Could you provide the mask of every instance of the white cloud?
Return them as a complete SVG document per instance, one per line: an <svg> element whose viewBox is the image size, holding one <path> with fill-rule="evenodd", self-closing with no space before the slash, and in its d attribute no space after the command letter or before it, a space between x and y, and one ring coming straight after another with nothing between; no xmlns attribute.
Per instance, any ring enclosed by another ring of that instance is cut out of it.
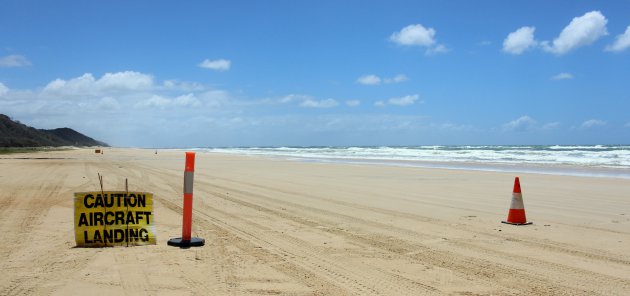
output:
<svg viewBox="0 0 630 296"><path fill-rule="evenodd" d="M437 44L436 46L430 47L426 50L425 54L427 55L431 55L445 53L450 51L451 50L444 45L442 44Z"/></svg>
<svg viewBox="0 0 630 296"><path fill-rule="evenodd" d="M283 103L289 103L298 102L300 107L311 108L330 108L338 106L339 102L331 98L320 100L315 99L311 96L302 94L290 94L283 97L276 102ZM351 103L345 103L350 106ZM351 100L347 102L352 102Z"/></svg>
<svg viewBox="0 0 630 296"><path fill-rule="evenodd" d="M9 88L4 85L4 84L0 82L0 96L2 96L7 93L8 93L9 89Z"/></svg>
<svg viewBox="0 0 630 296"><path fill-rule="evenodd" d="M97 104L98 108L101 109L117 110L121 108L120 104L116 98L110 97L104 97L100 99L100 100Z"/></svg>
<svg viewBox="0 0 630 296"><path fill-rule="evenodd" d="M379 107L384 107L388 105L401 106L407 106L415 104L417 102L422 103L422 101L417 101L419 100L419 96L420 95L417 94L413 95L409 95L401 97L397 97L389 98L389 99L385 101L381 100L374 103L374 106Z"/></svg>
<svg viewBox="0 0 630 296"><path fill-rule="evenodd" d="M303 101L300 105L301 107L312 108L330 108L335 107L339 104L338 103L337 101L331 98L326 99L322 100L318 100L308 99Z"/></svg>
<svg viewBox="0 0 630 296"><path fill-rule="evenodd" d="M535 27L529 27L525 26L520 28L515 31L510 33L505 39L503 43L503 51L510 54L519 55L525 51L531 48L536 46L537 42L534 37Z"/></svg>
<svg viewBox="0 0 630 296"><path fill-rule="evenodd" d="M600 120L596 119L591 119L582 123L581 127L585 129L592 128L600 126L603 126L607 124L607 122L605 121Z"/></svg>
<svg viewBox="0 0 630 296"><path fill-rule="evenodd" d="M574 77L573 75L569 73L564 72L556 75L551 78L553 80L566 80L573 79Z"/></svg>
<svg viewBox="0 0 630 296"><path fill-rule="evenodd" d="M398 32L394 32L390 37L390 40L400 45L409 46L420 46L429 47L435 43L435 30L432 28L426 28L420 24L413 24L405 27Z"/></svg>
<svg viewBox="0 0 630 296"><path fill-rule="evenodd" d="M573 18L569 25L565 27L557 38L555 38L551 44L547 41L543 42L542 45L544 50L558 55L564 54L579 47L589 45L593 43L601 37L607 35L607 30L606 25L608 21L602 13L598 11L591 11L582 16Z"/></svg>
<svg viewBox="0 0 630 296"><path fill-rule="evenodd" d="M8 55L10 56L0 57L0 67L19 67L30 66L31 62L25 57L21 55Z"/></svg>
<svg viewBox="0 0 630 296"><path fill-rule="evenodd" d="M199 100L206 106L210 107L214 107L214 108L228 105L234 103L234 99L232 97L229 92L222 90L209 90L202 93L196 95Z"/></svg>
<svg viewBox="0 0 630 296"><path fill-rule="evenodd" d="M103 90L142 90L147 89L153 86L153 78L149 75L137 72L129 71L122 72L112 73L107 73L102 76L96 83L97 87Z"/></svg>
<svg viewBox="0 0 630 296"><path fill-rule="evenodd" d="M629 48L630 48L630 26L628 26L623 34L617 35L615 41L613 44L609 45L605 48L606 51L619 52L623 51Z"/></svg>
<svg viewBox="0 0 630 296"><path fill-rule="evenodd" d="M198 95L203 99L198 98L195 94L191 93L171 98L161 95L155 94L148 98L140 101L135 104L135 108L153 108L162 109L182 107L185 108L194 108L203 106L204 104L209 107L217 107L223 104L228 100L227 95L224 91L210 91Z"/></svg>
<svg viewBox="0 0 630 296"><path fill-rule="evenodd" d="M419 97L418 93L414 95L409 95L402 97L397 97L388 99L388 104L392 105L401 106L406 106L414 104L419 98Z"/></svg>
<svg viewBox="0 0 630 296"><path fill-rule="evenodd" d="M99 79L95 79L91 73L87 73L79 77L73 78L69 80L57 79L51 82L44 88L43 92L49 94L53 94L71 96L76 96L93 95L97 96L115 92L150 90L153 86L153 77L149 75L137 72L127 71L114 73L106 73Z"/></svg>
<svg viewBox="0 0 630 296"><path fill-rule="evenodd" d="M194 91L200 91L204 90L204 86L200 84L195 82L190 82L174 80L165 80L162 85L161 87L162 89L171 90L176 90L189 92Z"/></svg>
<svg viewBox="0 0 630 296"><path fill-rule="evenodd" d="M448 48L442 44L436 44L436 38L435 40L436 31L432 28L426 28L420 24L415 24L409 25L399 31L391 34L389 40L401 46L413 46L426 47L425 55L429 55L448 52Z"/></svg>
<svg viewBox="0 0 630 296"><path fill-rule="evenodd" d="M525 115L518 118L503 125L504 130L509 131L526 131L530 130L536 126L537 122L537 121L530 117L526 115Z"/></svg>
<svg viewBox="0 0 630 296"><path fill-rule="evenodd" d="M350 107L355 107L360 105L360 101L358 100L349 100L345 102L346 105Z"/></svg>
<svg viewBox="0 0 630 296"><path fill-rule="evenodd" d="M149 108L153 107L163 109L171 105L171 100L162 96L158 95L152 95L150 98L139 102L135 105L135 107L140 108Z"/></svg>
<svg viewBox="0 0 630 296"><path fill-rule="evenodd" d="M224 59L212 60L205 59L204 61L197 65L199 66L199 67L213 70L222 71L226 71L230 69L231 65L231 61L229 60Z"/></svg>
<svg viewBox="0 0 630 296"><path fill-rule="evenodd" d="M303 101L312 99L312 97L307 95L301 94L290 94L286 96L285 96L280 99L280 103L289 103L295 101Z"/></svg>
<svg viewBox="0 0 630 296"><path fill-rule="evenodd" d="M404 82L409 80L409 79L406 75L402 74L399 74L392 78L385 78L384 81L386 83L399 83Z"/></svg>
<svg viewBox="0 0 630 296"><path fill-rule="evenodd" d="M366 75L359 77L357 80L358 83L365 85L379 85L381 82L381 78L375 75Z"/></svg>
<svg viewBox="0 0 630 296"><path fill-rule="evenodd" d="M625 125L626 128L630 128L630 122L627 122Z"/></svg>
<svg viewBox="0 0 630 296"><path fill-rule="evenodd" d="M542 129L545 130L552 130L556 129L560 127L560 123L558 122L550 122L552 123L547 123L542 126Z"/></svg>
<svg viewBox="0 0 630 296"><path fill-rule="evenodd" d="M366 75L362 76L357 79L357 82L364 85L378 85L382 83L389 84L400 83L406 81L410 79L405 75L403 74L399 74L395 76L390 78L386 77L385 79L375 75Z"/></svg>
<svg viewBox="0 0 630 296"><path fill-rule="evenodd" d="M188 94L179 96L174 99L173 100L173 104L177 106L190 107L198 107L202 105L199 99L196 98L194 94L190 93Z"/></svg>

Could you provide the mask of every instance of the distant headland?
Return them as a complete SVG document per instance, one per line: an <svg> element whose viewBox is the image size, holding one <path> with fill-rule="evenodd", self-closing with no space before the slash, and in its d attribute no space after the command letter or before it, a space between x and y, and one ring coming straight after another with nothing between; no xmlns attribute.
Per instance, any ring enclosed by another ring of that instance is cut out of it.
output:
<svg viewBox="0 0 630 296"><path fill-rule="evenodd" d="M82 147L87 146L110 146L103 142L96 140L67 127L47 130L34 128L13 120L8 115L0 114L0 147L49 147L72 146Z"/></svg>

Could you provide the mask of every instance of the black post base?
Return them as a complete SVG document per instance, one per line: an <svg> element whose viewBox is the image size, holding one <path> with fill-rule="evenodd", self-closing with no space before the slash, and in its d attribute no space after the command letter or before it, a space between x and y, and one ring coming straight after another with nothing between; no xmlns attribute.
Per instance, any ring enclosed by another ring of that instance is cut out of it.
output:
<svg viewBox="0 0 630 296"><path fill-rule="evenodd" d="M193 237L192 236L190 240L182 240L182 238L175 238L171 239L166 243L170 246L176 246L182 248L186 248L203 246L205 243L205 239L201 238Z"/></svg>
<svg viewBox="0 0 630 296"><path fill-rule="evenodd" d="M518 223L503 221L501 221L501 223L513 225L530 225L534 223L532 222Z"/></svg>

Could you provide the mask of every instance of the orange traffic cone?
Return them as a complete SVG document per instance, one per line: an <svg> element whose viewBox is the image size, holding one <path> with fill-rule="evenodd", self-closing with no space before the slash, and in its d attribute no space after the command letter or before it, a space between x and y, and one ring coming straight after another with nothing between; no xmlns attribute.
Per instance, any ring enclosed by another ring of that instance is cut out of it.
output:
<svg viewBox="0 0 630 296"><path fill-rule="evenodd" d="M511 203L507 219L507 221L502 221L502 223L510 224L515 225L525 225L532 224L532 222L527 222L523 201L520 185L519 177L515 178L514 186Z"/></svg>

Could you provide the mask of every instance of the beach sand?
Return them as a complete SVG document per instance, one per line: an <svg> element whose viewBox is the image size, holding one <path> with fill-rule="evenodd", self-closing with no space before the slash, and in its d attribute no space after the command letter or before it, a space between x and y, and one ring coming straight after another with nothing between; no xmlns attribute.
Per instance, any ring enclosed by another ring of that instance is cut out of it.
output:
<svg viewBox="0 0 630 296"><path fill-rule="evenodd" d="M181 219L184 152L107 148L101 156L91 149L0 155L0 295L410 295L627 295L630 290L630 180L526 174L519 174L527 216L535 224L527 226L515 226L499 223L507 217L515 174L508 173L290 161L273 158L197 153L194 188L193 236L204 238L207 245L197 248L183 249L167 246L167 239L181 236ZM125 177L129 179L129 190L154 192L154 213L158 244L149 246L104 248L75 248L73 224L73 192L100 190L97 173L104 175L105 190L124 190Z"/></svg>

